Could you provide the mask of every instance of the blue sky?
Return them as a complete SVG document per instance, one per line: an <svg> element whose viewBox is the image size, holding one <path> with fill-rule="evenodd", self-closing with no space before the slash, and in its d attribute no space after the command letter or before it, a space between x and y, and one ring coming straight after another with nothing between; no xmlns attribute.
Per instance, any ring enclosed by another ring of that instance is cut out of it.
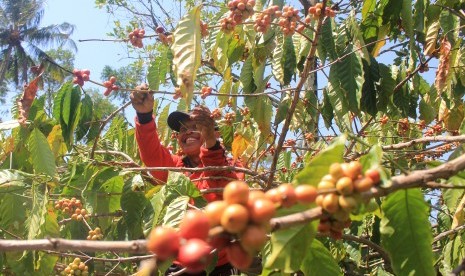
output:
<svg viewBox="0 0 465 276"><path fill-rule="evenodd" d="M75 25L75 31L72 37L78 47L78 51L75 55L75 67L79 69L87 68L91 70L91 78L100 82L100 74L104 65L109 65L113 67L119 67L128 64L129 60L125 59L126 54L125 52L126 46L124 43L112 42L79 42L80 39L104 39L109 38L106 34L112 30L112 20L105 10L97 8L94 0L46 0L44 7L44 15L42 23L43 26L65 22Z"/></svg>

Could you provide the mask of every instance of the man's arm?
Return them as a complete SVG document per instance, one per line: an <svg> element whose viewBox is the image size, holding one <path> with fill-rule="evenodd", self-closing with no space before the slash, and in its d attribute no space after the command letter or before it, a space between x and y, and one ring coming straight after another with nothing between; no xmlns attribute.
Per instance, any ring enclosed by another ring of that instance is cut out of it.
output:
<svg viewBox="0 0 465 276"><path fill-rule="evenodd" d="M152 112L154 103L153 94L141 91L139 92L132 92L130 96L131 101L134 108L136 110L137 116L135 120L136 128L136 132L135 134L137 143L139 147L140 156L145 165L149 167L170 167L175 166L176 163L168 149L161 145L157 131L156 126ZM155 171L150 173L156 178L166 183L168 172L159 171ZM135 88L137 90L148 90L148 86L144 84Z"/></svg>

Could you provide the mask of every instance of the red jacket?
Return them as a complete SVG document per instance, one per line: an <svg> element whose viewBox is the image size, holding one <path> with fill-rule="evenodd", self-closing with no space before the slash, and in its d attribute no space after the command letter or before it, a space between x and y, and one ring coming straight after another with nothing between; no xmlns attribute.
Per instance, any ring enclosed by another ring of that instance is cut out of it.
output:
<svg viewBox="0 0 465 276"><path fill-rule="evenodd" d="M136 139L139 146L140 157L146 166L151 167L185 167L182 156L172 155L169 150L160 143L154 120L144 124L140 124L136 117ZM225 150L221 145L221 149L211 150L201 147L200 157L201 163L198 167L215 166L242 166L238 163L234 163L225 156ZM195 172L190 174L186 173L190 179L196 179L211 176L222 176L237 179L244 179L244 174L231 171L222 170L224 171L209 171ZM193 182L200 189L217 188L224 187L231 181L227 179L207 179ZM156 178L164 182L167 180L168 171L154 171L150 173ZM222 199L222 193L211 193L204 194L204 198L209 202ZM217 265L222 265L228 262L225 251L221 250L218 257L219 257Z"/></svg>

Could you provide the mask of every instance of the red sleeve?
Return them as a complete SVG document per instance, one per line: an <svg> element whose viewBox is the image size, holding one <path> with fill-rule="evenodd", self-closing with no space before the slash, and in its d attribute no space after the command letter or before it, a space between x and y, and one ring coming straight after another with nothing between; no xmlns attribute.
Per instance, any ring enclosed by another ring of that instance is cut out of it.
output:
<svg viewBox="0 0 465 276"><path fill-rule="evenodd" d="M145 124L140 124L136 117L135 121L136 127L136 140L139 147L139 151L142 162L148 167L175 167L178 161L179 157L175 155L171 155L168 149L161 144L159 138L156 128L156 125L154 120ZM168 171L152 171L151 174L156 178L164 182L166 182L168 174Z"/></svg>

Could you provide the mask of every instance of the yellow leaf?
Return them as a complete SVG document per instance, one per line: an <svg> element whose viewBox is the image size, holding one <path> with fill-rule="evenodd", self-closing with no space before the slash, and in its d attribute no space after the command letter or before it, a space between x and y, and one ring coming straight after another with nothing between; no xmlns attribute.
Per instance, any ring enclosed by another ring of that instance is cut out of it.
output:
<svg viewBox="0 0 465 276"><path fill-rule="evenodd" d="M47 140L53 153L56 159L57 158L65 154L67 149L66 150L66 145L64 141L64 139L62 135L61 126L59 125L55 125L52 130L49 134L47 138Z"/></svg>
<svg viewBox="0 0 465 276"><path fill-rule="evenodd" d="M232 154L234 158L234 160L237 160L244 152L250 144L250 142L241 135L240 134L236 134L234 138L232 144Z"/></svg>
<svg viewBox="0 0 465 276"><path fill-rule="evenodd" d="M458 205L454 215L453 217L453 221L451 227L451 229L453 229L464 224L464 216L465 200L465 196L464 196Z"/></svg>

